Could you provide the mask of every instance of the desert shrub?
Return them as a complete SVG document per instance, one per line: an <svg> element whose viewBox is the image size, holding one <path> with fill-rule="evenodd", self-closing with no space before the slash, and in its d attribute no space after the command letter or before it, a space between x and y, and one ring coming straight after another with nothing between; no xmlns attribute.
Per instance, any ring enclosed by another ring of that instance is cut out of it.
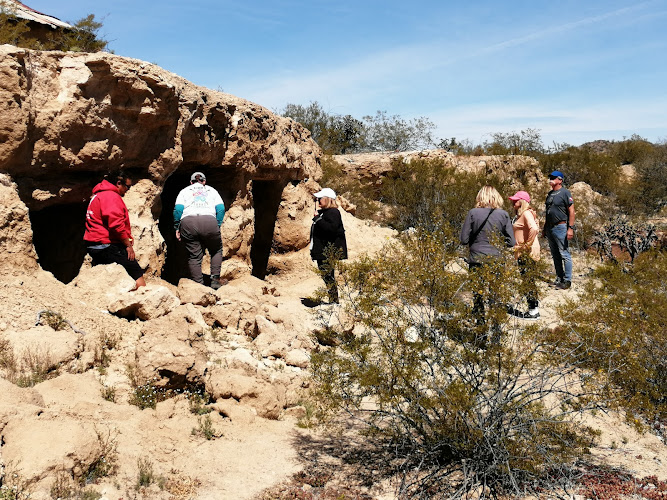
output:
<svg viewBox="0 0 667 500"><path fill-rule="evenodd" d="M110 351L116 348L119 342L119 336L103 331L97 343L94 348L94 364L101 368L107 368L111 362L111 358Z"/></svg>
<svg viewBox="0 0 667 500"><path fill-rule="evenodd" d="M428 118L422 117L406 120L398 115L388 115L386 111L377 111L375 115L368 115L359 120L349 115L343 116L328 112L316 101L306 106L290 103L277 112L300 123L311 132L312 137L326 154L340 154L365 151L405 151L433 146L432 130L436 127Z"/></svg>
<svg viewBox="0 0 667 500"><path fill-rule="evenodd" d="M133 388L128 402L142 410L149 408L151 409L155 409L158 402L168 399L161 387L156 386L155 381L150 381L143 384L140 384Z"/></svg>
<svg viewBox="0 0 667 500"><path fill-rule="evenodd" d="M516 326L507 319L504 305L517 290L519 277L511 255L488 265L486 279L497 300L483 321L475 321L462 291L474 285L467 274L453 272L454 245L442 244L442 236L419 230L375 259L367 258L348 266L342 275L350 313L356 323L355 336L342 337L337 347L323 348L311 358L314 384L312 396L318 403L318 416L325 420L345 411L364 426L365 438L385 443L379 447L393 452L382 464L395 470L401 479L398 497L427 498L476 494L483 496L520 495L543 488L567 487L573 465L594 439L594 433L579 426L571 416L596 403L598 378L578 369L582 353L565 341L550 338L540 328Z"/></svg>
<svg viewBox="0 0 667 500"><path fill-rule="evenodd" d="M12 382L21 387L32 387L39 383L58 375L58 364L53 361L49 351L44 352L40 350L34 350L27 348L21 357L23 369L15 373Z"/></svg>
<svg viewBox="0 0 667 500"><path fill-rule="evenodd" d="M667 144L662 144L654 147L651 151L643 155L634 165L637 177L619 192L618 201L625 212L631 214L645 214L652 215L658 213L667 207L667 177L665 173L667 169Z"/></svg>
<svg viewBox="0 0 667 500"><path fill-rule="evenodd" d="M101 394L103 398L107 401L111 402L115 402L116 396L116 390L115 386L103 386L101 390Z"/></svg>
<svg viewBox="0 0 667 500"><path fill-rule="evenodd" d="M540 130L528 128L519 132L514 131L507 133L500 132L491 134L492 141L483 143L485 153L491 155L533 155L543 153L545 149L542 143Z"/></svg>
<svg viewBox="0 0 667 500"><path fill-rule="evenodd" d="M106 432L96 429L97 439L96 448L94 452L93 458L88 464L78 463L78 468L82 471L81 475L78 479L80 484L88 484L94 482L103 477L110 476L116 472L118 465L117 441L115 432L108 430Z"/></svg>
<svg viewBox="0 0 667 500"><path fill-rule="evenodd" d="M30 30L27 20L15 18L10 11L4 7L4 4L0 4L0 44L7 44L29 48L33 48L25 45L26 41L26 35Z"/></svg>
<svg viewBox="0 0 667 500"><path fill-rule="evenodd" d="M436 125L426 117L422 117L406 120L397 115L389 116L386 111L377 111L375 115L368 115L363 117L365 130L364 145L365 149L372 151L405 151L432 147L434 142L431 134Z"/></svg>
<svg viewBox="0 0 667 500"><path fill-rule="evenodd" d="M184 393L188 400L190 412L196 415L205 415L211 412L211 408L205 406L210 403L211 399L210 395L203 390L198 391Z"/></svg>
<svg viewBox="0 0 667 500"><path fill-rule="evenodd" d="M637 134L633 134L630 139L611 143L609 154L615 158L621 165L629 164L633 164L638 161L649 155L653 152L655 146L651 143Z"/></svg>
<svg viewBox="0 0 667 500"><path fill-rule="evenodd" d="M107 49L108 41L102 38L99 33L103 24L95 19L94 13L71 23L73 29L55 29L46 39L40 39L31 32L30 25L27 20L18 18L13 10L6 8L4 4L0 4L0 45L5 43L28 49L43 50L54 50L88 52L98 52Z"/></svg>
<svg viewBox="0 0 667 500"><path fill-rule="evenodd" d="M155 482L157 478L154 472L153 467L153 463L148 457L142 457L137 460L138 473L136 489L138 489L149 486Z"/></svg>
<svg viewBox="0 0 667 500"><path fill-rule="evenodd" d="M589 146L585 145L580 147L568 146L565 150L542 154L536 156L544 173L547 174L554 170L561 170L565 175L567 184L571 185L577 182L584 182L590 185L593 190L605 195L611 195L617 193L620 186L621 172L621 165L619 160L609 154L597 151Z"/></svg>
<svg viewBox="0 0 667 500"><path fill-rule="evenodd" d="M606 374L612 382L617 394L613 397L619 405L626 408L628 417L632 422L639 415L649 422L657 421L662 422L667 418L667 339L664 334L667 330L667 285L664 278L667 274L667 252L654 250L640 254L630 266L622 267L613 262L605 263L597 268L591 281L586 284L579 300L570 302L559 309L565 325L554 332L573 346L584 344L590 346L583 363L588 369Z"/></svg>
<svg viewBox="0 0 667 500"><path fill-rule="evenodd" d="M13 349L9 340L3 337L0 337L0 369L5 370L7 377L16 372L17 368L16 359Z"/></svg>
<svg viewBox="0 0 667 500"><path fill-rule="evenodd" d="M86 52L97 52L105 50L109 42L100 37L99 32L103 25L102 23L96 20L94 14L90 14L73 23L74 30L60 30L53 38L52 43L54 49L67 51Z"/></svg>
<svg viewBox="0 0 667 500"><path fill-rule="evenodd" d="M399 159L392 161L392 168L381 188L381 200L393 208L389 223L401 231L411 227L432 231L447 227L449 231L458 232L468 210L474 206L476 194L484 184L491 184L501 192L510 192L509 181L490 176L457 172L453 167L449 167L441 160L416 159L407 164Z"/></svg>
<svg viewBox="0 0 667 500"><path fill-rule="evenodd" d="M33 485L31 481L26 480L22 475L13 460L0 464L0 500L29 500L32 496L32 489Z"/></svg>
<svg viewBox="0 0 667 500"><path fill-rule="evenodd" d="M192 429L191 433L192 435L204 437L207 440L212 440L219 435L215 428L213 427L213 423L210 415L207 414L198 418L198 426Z"/></svg>
<svg viewBox="0 0 667 500"><path fill-rule="evenodd" d="M56 331L64 330L68 325L69 327L69 322L59 313L55 311L49 310L41 311L38 315L38 322L42 321L51 328Z"/></svg>

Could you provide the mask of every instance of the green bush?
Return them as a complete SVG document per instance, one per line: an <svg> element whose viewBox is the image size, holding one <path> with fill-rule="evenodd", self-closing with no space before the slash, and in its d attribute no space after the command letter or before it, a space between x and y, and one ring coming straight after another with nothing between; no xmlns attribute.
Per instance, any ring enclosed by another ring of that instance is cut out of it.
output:
<svg viewBox="0 0 667 500"><path fill-rule="evenodd" d="M18 18L12 10L0 5L0 44L9 44L28 49L43 50L55 50L85 52L97 52L106 50L108 41L100 37L99 32L103 24L95 20L95 15L91 14L72 23L73 29L55 29L46 40L41 40L31 34L30 25L27 20Z"/></svg>
<svg viewBox="0 0 667 500"><path fill-rule="evenodd" d="M418 230L412 236L404 238L401 245L385 250L381 256L347 266L342 275L345 285L341 289L351 305L347 311L356 323L354 336L340 335L337 347L323 347L312 358L314 388L312 396L318 403L318 416L325 420L344 411L365 425L366 447L373 441L383 443L380 447L393 453L382 464L401 475L398 497L432 498L437 497L524 495L560 485L564 487L574 463L592 442L595 434L577 424L571 416L595 404L597 379L580 370L580 352L563 341L555 341L536 327L518 327L508 320L504 306L519 289L520 278L512 257L506 256L485 267L486 278L496 298L483 323L473 319L467 291L476 285L465 273L456 273L454 244L443 243L441 235Z"/></svg>
<svg viewBox="0 0 667 500"><path fill-rule="evenodd" d="M392 161L392 169L382 183L380 197L382 202L391 206L393 210L388 222L400 231L411 227L434 231L446 227L448 232L458 232L469 209L474 206L476 196L480 188L486 184L493 185L501 193L510 191L509 179L503 180L494 176L458 172L452 167L446 166L443 160L416 159L407 164L400 159Z"/></svg>
<svg viewBox="0 0 667 500"><path fill-rule="evenodd" d="M618 200L621 207L626 213L636 215L654 215L667 207L667 170L667 144L662 144L654 147L650 152L643 155L634 165L636 177L619 192Z"/></svg>
<svg viewBox="0 0 667 500"><path fill-rule="evenodd" d="M667 274L667 253L663 251L650 251L639 255L631 266L619 266L613 261L602 265L596 270L592 280L586 284L580 298L567 304L559 309L565 325L554 334L563 336L573 346L588 345L588 353L584 360L585 366L590 370L604 374L609 378L616 390L610 397L616 404L626 408L629 420L633 420L640 415L649 422L654 420L663 421L667 418L667 317L667 283L664 278Z"/></svg>

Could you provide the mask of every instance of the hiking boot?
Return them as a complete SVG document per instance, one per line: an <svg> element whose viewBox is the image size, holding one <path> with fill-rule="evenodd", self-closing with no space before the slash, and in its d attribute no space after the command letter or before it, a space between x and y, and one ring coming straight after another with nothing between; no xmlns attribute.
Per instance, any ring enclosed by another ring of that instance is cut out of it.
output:
<svg viewBox="0 0 667 500"><path fill-rule="evenodd" d="M213 290L217 290L228 282L226 279L220 280L219 276L211 276L211 281L210 286Z"/></svg>
<svg viewBox="0 0 667 500"><path fill-rule="evenodd" d="M565 281L562 281L554 288L562 290L569 289L571 286L571 281L563 280Z"/></svg>

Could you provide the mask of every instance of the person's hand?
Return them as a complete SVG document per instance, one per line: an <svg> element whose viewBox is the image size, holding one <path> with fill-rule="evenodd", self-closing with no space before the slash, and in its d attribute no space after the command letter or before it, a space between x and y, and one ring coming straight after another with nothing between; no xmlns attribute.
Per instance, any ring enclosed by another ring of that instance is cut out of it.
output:
<svg viewBox="0 0 667 500"><path fill-rule="evenodd" d="M573 238L574 234L574 230L572 228L568 228L566 235L567 239L570 240Z"/></svg>
<svg viewBox="0 0 667 500"><path fill-rule="evenodd" d="M132 246L128 246L126 247L127 251L128 259L130 261L134 261L136 257L135 254L134 250Z"/></svg>
<svg viewBox="0 0 667 500"><path fill-rule="evenodd" d="M177 240L180 241L181 241L181 237L180 232L179 230L176 230L175 235Z"/></svg>

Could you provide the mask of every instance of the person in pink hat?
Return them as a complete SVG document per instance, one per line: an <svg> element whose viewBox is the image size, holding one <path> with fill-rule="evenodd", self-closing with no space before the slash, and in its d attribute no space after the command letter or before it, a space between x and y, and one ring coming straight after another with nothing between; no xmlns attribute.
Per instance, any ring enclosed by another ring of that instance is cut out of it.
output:
<svg viewBox="0 0 667 500"><path fill-rule="evenodd" d="M516 244L514 250L523 280L523 287L526 291L526 297L528 305L528 312L517 311L511 306L509 312L515 316L529 320L536 320L540 318L539 305L537 294L537 287L535 283L536 263L540 258L540 245L537 237L539 233L539 226L536 211L530 206L531 196L525 191L517 191L514 195L509 197L515 211L515 215L512 224Z"/></svg>

